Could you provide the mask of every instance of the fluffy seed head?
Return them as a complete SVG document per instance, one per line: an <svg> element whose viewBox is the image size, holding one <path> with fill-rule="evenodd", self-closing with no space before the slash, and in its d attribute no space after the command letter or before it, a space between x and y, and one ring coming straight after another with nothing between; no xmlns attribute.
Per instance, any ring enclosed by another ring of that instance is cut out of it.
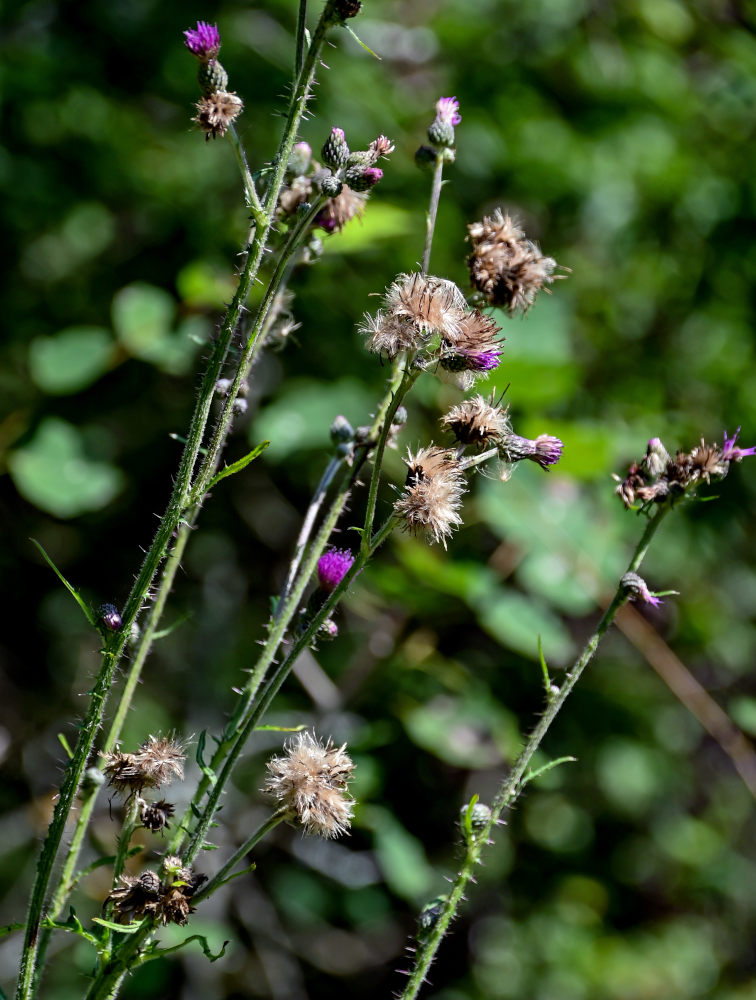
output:
<svg viewBox="0 0 756 1000"><path fill-rule="evenodd" d="M175 811L175 807L169 802L165 800L161 800L154 802L143 802L140 813L140 818L142 825L153 833L157 833L170 828L169 820L173 815Z"/></svg>
<svg viewBox="0 0 756 1000"><path fill-rule="evenodd" d="M409 452L406 461L409 470L404 492L394 505L394 511L404 522L404 529L412 533L422 532L434 542L441 542L446 548L446 540L462 521L458 512L461 505L461 498L465 490L465 480L453 451L435 446L430 446L415 453Z"/></svg>
<svg viewBox="0 0 756 1000"><path fill-rule="evenodd" d="M339 749L330 740L325 745L308 732L301 732L294 737L285 745L285 756L274 757L267 763L268 775L264 790L278 801L280 807L287 811L290 819L296 819L302 826L305 833L333 839L349 830L354 802L348 795L348 784L355 766L342 745Z"/></svg>
<svg viewBox="0 0 756 1000"><path fill-rule="evenodd" d="M502 338L497 335L502 331L494 320L477 311L466 312L459 321L456 335L444 337L442 341L440 361L442 368L449 372L462 374L463 378L461 385L465 389L477 377L485 376L500 363Z"/></svg>
<svg viewBox="0 0 756 1000"><path fill-rule="evenodd" d="M468 237L473 249L467 261L472 283L490 304L503 307L513 313L519 310L526 311L533 303L540 289L565 275L555 275L554 271L558 266L554 259L544 256L536 244L524 238L525 234L510 217L497 209L494 214L468 226Z"/></svg>
<svg viewBox="0 0 756 1000"><path fill-rule="evenodd" d="M236 94L223 91L217 91L200 99L196 106L197 114L194 119L205 133L206 141L219 136L223 137L231 124L243 109L243 102Z"/></svg>
<svg viewBox="0 0 756 1000"><path fill-rule="evenodd" d="M507 410L480 395L475 395L451 408L441 420L442 425L449 429L461 444L486 447L498 444L511 429L507 415Z"/></svg>
<svg viewBox="0 0 756 1000"><path fill-rule="evenodd" d="M412 324L420 335L427 336L435 331L452 340L460 335L460 323L466 311L466 303L461 291L452 281L416 272L399 275L386 291L384 299L385 307L397 317Z"/></svg>
<svg viewBox="0 0 756 1000"><path fill-rule="evenodd" d="M314 220L313 226L321 228L327 233L340 232L351 219L359 217L364 213L368 195L364 192L357 192L351 189L348 185L344 183L339 194L327 201Z"/></svg>

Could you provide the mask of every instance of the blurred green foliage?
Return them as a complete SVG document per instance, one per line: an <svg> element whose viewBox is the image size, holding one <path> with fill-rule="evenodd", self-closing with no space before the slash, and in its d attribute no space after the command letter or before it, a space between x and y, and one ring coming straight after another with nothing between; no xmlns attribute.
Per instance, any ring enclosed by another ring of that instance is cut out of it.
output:
<svg viewBox="0 0 756 1000"><path fill-rule="evenodd" d="M210 966L196 946L139 970L125 997L386 997L401 986L402 948L421 904L444 890L443 873L455 871L458 806L475 793L488 800L541 703L538 634L556 678L587 636L643 525L612 497L612 480L657 435L673 450L742 426L745 446L756 441L752 227L755 183L756 27L750 5L713 0L534 0L526 5L500 0L370 0L353 27L383 61L372 59L344 31L335 36L303 136L317 151L332 125L343 126L354 149L385 132L397 146L363 221L326 240L323 259L294 276L296 330L283 350L266 355L255 372L249 411L229 447L229 461L270 437L265 456L217 488L192 541L165 622L180 626L158 644L128 722L125 749L156 731L217 732L257 648L271 593L280 585L304 507L325 463L329 422L338 413L365 424L387 374L364 350L354 326L397 272L411 270L421 255L428 181L412 164L438 95L457 94L463 118L440 209L432 268L465 285L465 224L501 205L520 217L529 236L572 272L523 319L505 320L505 360L490 387L506 395L519 434L555 433L565 441L564 459L552 473L520 469L508 484L479 477L448 552L399 536L359 580L339 616L340 639L307 658L270 718L346 740L358 761L354 836L338 844L312 843L284 830L255 854L258 867L194 916L189 931L231 943L226 958ZM6 110L0 159L2 229L13 252L0 274L5 330L0 368L0 488L5 625L0 641L1 741L7 761L1 858L3 922L20 919L61 755L58 731L70 739L97 662L97 639L27 539L33 535L92 604L123 600L167 496L206 344L231 293L246 221L234 158L225 142L206 143L190 125L196 69L180 35L197 17L219 22L230 83L247 104L239 129L255 168L272 156L288 85L296 7L293 0L211 4L27 1L3 9L0 77ZM656 1000L753 1000L753 801L728 759L624 637L613 631L544 747L544 757L579 757L537 780L501 831L426 990L442 1000ZM756 736L754 469L746 461L716 490L720 499L670 517L646 565L649 585L682 592L646 617L677 656L746 733ZM261 768L281 734L261 733L239 771L214 834L222 851L234 848L263 816ZM419 382L403 442L441 440L436 418L460 394L429 376ZM57 959L45 988L52 1000L80 997L92 954L79 946ZM98 914L108 883L101 869L83 884L81 919ZM111 853L116 827L103 800L90 851ZM12 981L18 945L11 937L0 954L0 979ZM396 453L387 467L399 484L404 468ZM146 860L163 845L146 840Z"/></svg>

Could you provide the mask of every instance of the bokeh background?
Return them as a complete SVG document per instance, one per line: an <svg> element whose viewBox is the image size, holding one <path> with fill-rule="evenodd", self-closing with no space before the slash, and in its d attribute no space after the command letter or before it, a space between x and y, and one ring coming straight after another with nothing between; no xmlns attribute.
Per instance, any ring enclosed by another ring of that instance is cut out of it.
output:
<svg viewBox="0 0 756 1000"><path fill-rule="evenodd" d="M571 273L523 319L506 320L505 357L493 385L507 393L520 434L556 433L566 444L557 470L519 469L509 484L478 477L449 551L397 536L356 583L339 615L340 638L305 659L267 721L308 725L349 745L357 763L357 815L351 838L324 844L281 829L256 852L257 870L202 907L188 928L230 948L215 965L190 949L140 969L122 995L133 999L388 997L398 988L418 907L442 891L459 858L455 823L460 805L474 793L489 800L542 702L537 636L557 677L592 629L643 525L612 496L612 479L658 434L672 451L743 426L743 445L756 443L752 292L756 65L753 6L734 0L413 0L370 0L353 26L381 61L336 33L303 137L318 149L333 124L344 128L354 149L385 132L397 146L363 222L326 241L322 260L294 277L297 332L257 367L248 415L238 422L229 456L269 437L266 456L216 490L190 547L166 617L178 626L155 650L129 719L125 750L153 732L216 732L257 649L271 594L279 586L307 499L326 461L329 423L338 412L362 424L380 396L386 372L363 348L354 325L396 273L413 268L421 255L428 181L412 164L438 96L456 94L461 104L457 162L447 175L431 268L465 285L465 224L502 205ZM71 737L98 660L96 637L28 540L35 536L91 602L122 602L168 494L206 343L229 296L246 221L232 151L223 141L208 144L190 127L196 70L180 35L199 18L220 24L224 64L246 105L239 129L255 166L274 151L289 81L296 4L291 0L210 3L30 1L3 7L4 122L0 160L3 229L0 496L4 628L0 634L0 735L5 758L0 845L1 922L20 920L63 755L57 733ZM754 982L753 790L662 677L695 678L744 733L756 734L754 523L756 464L745 461L715 491L718 501L683 509L667 522L645 566L651 589L678 589L658 611L634 611L611 633L545 744L542 760L570 753L579 759L534 782L500 833L425 991L442 1000L753 1000ZM265 760L282 738L266 732L249 749L214 834L222 852L236 846L267 812L259 792ZM439 440L438 417L460 394L429 376L418 383L402 445ZM50 1000L83 996L92 953L66 938L45 985ZM82 919L96 915L108 887L102 869L86 880L75 904ZM117 824L102 800L89 854L111 853ZM0 980L14 981L17 934L0 949ZM740 746L740 771L753 773L753 750ZM162 844L147 837L144 856L150 862ZM388 468L401 481L399 453Z"/></svg>

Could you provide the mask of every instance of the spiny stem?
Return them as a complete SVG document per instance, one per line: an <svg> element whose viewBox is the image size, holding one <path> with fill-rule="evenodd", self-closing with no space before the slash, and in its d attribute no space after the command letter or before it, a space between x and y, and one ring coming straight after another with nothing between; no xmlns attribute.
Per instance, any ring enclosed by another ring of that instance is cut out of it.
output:
<svg viewBox="0 0 756 1000"><path fill-rule="evenodd" d="M596 629L567 675L560 689L548 701L544 712L509 774L500 787L491 805L491 815L486 825L478 831L467 847L466 857L432 930L419 942L413 969L399 1000L414 1000L426 979L427 973L477 867L482 851L502 813L513 804L522 788L522 782L531 760L586 667L594 655L601 639L611 624L618 610L627 599L627 591L621 583ZM637 571L660 524L672 508L670 503L658 508L655 515L650 518L628 566L628 573Z"/></svg>
<svg viewBox="0 0 756 1000"><path fill-rule="evenodd" d="M193 904L197 904L214 893L218 889L227 882L231 872L240 863L259 841L278 825L287 818L287 810L282 808L271 815L237 850L214 876L192 898Z"/></svg>

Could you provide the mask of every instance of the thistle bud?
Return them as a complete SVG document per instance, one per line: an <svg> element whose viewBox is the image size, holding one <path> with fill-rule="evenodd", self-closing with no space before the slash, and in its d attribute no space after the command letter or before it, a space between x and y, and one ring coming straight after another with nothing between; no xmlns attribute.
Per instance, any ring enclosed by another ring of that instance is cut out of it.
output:
<svg viewBox="0 0 756 1000"><path fill-rule="evenodd" d="M418 917L418 937L421 938L428 935L433 929L442 913L445 905L448 899L444 894L431 900L424 905Z"/></svg>
<svg viewBox="0 0 756 1000"><path fill-rule="evenodd" d="M342 415L338 415L334 420L330 429L330 435L332 443L336 445L353 441L355 432L349 421Z"/></svg>
<svg viewBox="0 0 756 1000"><path fill-rule="evenodd" d="M643 463L648 474L654 479L666 471L667 466L670 461L670 457L663 444L659 438L651 438L648 443L646 455Z"/></svg>
<svg viewBox="0 0 756 1000"><path fill-rule="evenodd" d="M479 834L488 824L491 817L491 811L488 806L480 802L476 802L470 813L470 826L473 834ZM460 821L464 828L465 823L469 808L469 804L464 804L460 810Z"/></svg>
<svg viewBox="0 0 756 1000"><path fill-rule="evenodd" d="M338 637L339 632L337 624L331 619L325 619L318 628L318 634L321 639L332 640Z"/></svg>
<svg viewBox="0 0 756 1000"><path fill-rule="evenodd" d="M104 627L111 631L116 631L120 630L123 624L121 614L115 605L109 603L105 603L99 607L98 616L100 621Z"/></svg>
<svg viewBox="0 0 756 1000"><path fill-rule="evenodd" d="M312 154L312 150L310 146L307 142L302 141L295 144L290 155L287 167L288 172L294 176L299 176L305 174L310 166Z"/></svg>
<svg viewBox="0 0 756 1000"><path fill-rule="evenodd" d="M650 592L644 579L634 572L627 572L621 579L621 584L627 596L631 600L639 600L657 607L662 603L661 599Z"/></svg>
<svg viewBox="0 0 756 1000"><path fill-rule="evenodd" d="M420 169L427 169L434 166L438 157L436 150L432 146L422 145L417 150L414 155L415 163Z"/></svg>
<svg viewBox="0 0 756 1000"><path fill-rule="evenodd" d="M337 17L342 21L357 16L362 8L361 0L335 0L334 5L334 11Z"/></svg>
<svg viewBox="0 0 756 1000"><path fill-rule="evenodd" d="M338 177L333 174L329 173L320 179L320 187L323 194L329 198L335 198L340 194L343 188L343 183Z"/></svg>
<svg viewBox="0 0 756 1000"><path fill-rule="evenodd" d="M198 81L201 91L205 96L209 96L216 92L226 92L228 85L228 75L221 63L216 59L212 59L206 62L201 62L198 71Z"/></svg>
<svg viewBox="0 0 756 1000"><path fill-rule="evenodd" d="M383 178L383 172L380 168L374 167L351 167L346 170L344 175L346 183L355 191L359 192L368 191Z"/></svg>
<svg viewBox="0 0 756 1000"><path fill-rule="evenodd" d="M319 559L317 567L318 581L321 588L329 593L336 589L350 569L354 561L354 557L349 550L341 549L331 549L323 554Z"/></svg>
<svg viewBox="0 0 756 1000"><path fill-rule="evenodd" d="M435 104L436 116L428 131L428 136L432 144L437 147L450 148L455 145L455 137L454 128L462 121L459 111L459 103L455 97L441 98Z"/></svg>
<svg viewBox="0 0 756 1000"><path fill-rule="evenodd" d="M322 148L321 152L323 161L327 166L334 170L338 170L346 165L350 155L350 151L346 141L344 131L340 128L334 127Z"/></svg>

